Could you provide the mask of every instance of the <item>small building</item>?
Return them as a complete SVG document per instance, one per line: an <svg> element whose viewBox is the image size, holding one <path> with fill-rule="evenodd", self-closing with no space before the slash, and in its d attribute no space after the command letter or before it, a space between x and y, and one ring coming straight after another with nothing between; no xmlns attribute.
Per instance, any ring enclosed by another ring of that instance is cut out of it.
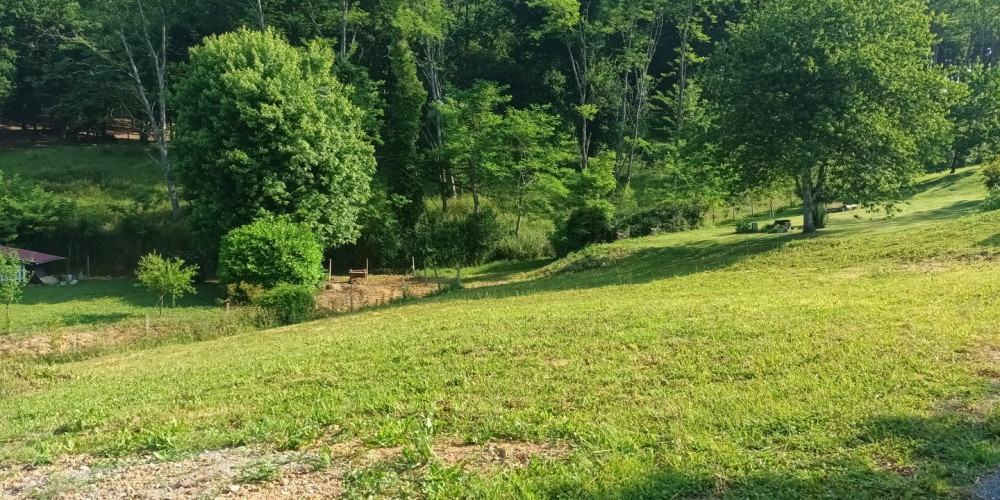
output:
<svg viewBox="0 0 1000 500"><path fill-rule="evenodd" d="M0 252L8 253L13 252L17 254L22 263L22 267L18 277L19 281L24 281L30 275L37 277L44 282L44 278L51 277L51 272L48 266L53 262L65 260L65 258L34 251L4 246L0 246Z"/></svg>

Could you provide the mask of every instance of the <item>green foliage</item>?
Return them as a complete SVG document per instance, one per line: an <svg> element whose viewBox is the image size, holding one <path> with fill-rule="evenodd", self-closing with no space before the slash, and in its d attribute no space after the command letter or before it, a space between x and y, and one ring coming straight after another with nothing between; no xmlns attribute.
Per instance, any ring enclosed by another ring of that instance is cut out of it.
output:
<svg viewBox="0 0 1000 500"><path fill-rule="evenodd" d="M230 304L237 305L248 305L252 304L266 291L264 287L260 285L241 282L231 283L226 285L226 299Z"/></svg>
<svg viewBox="0 0 1000 500"><path fill-rule="evenodd" d="M372 146L363 127L364 113L350 102L348 90L332 76L333 53L317 43L302 49L292 47L271 30L263 33L243 29L234 33L206 38L202 46L192 48L184 77L175 87L173 102L177 116L173 133L174 156L178 177L192 206L191 223L199 230L208 249L225 233L264 215L283 215L307 225L326 245L334 246L355 240L358 232L356 218L369 196L369 181L375 165Z"/></svg>
<svg viewBox="0 0 1000 500"><path fill-rule="evenodd" d="M271 288L281 283L309 286L316 286L321 282L325 274L322 268L323 249L308 225L290 222L285 219L264 218L230 231L222 240L219 258L218 277L224 284L245 283Z"/></svg>
<svg viewBox="0 0 1000 500"><path fill-rule="evenodd" d="M486 210L471 214L465 218L460 227L461 240L463 243L462 256L459 264L470 266L484 263L493 253L506 232L503 228L496 213L492 210Z"/></svg>
<svg viewBox="0 0 1000 500"><path fill-rule="evenodd" d="M0 302L5 306L4 317L4 333L10 333L12 326L11 305L20 301L27 283L27 276L24 275L24 269L20 259L15 251L0 250Z"/></svg>
<svg viewBox="0 0 1000 500"><path fill-rule="evenodd" d="M197 293L192 284L198 272L198 265L186 266L184 260L177 258L164 258L158 253L154 252L144 256L140 259L136 273L141 285L155 294L159 297L158 304L162 315L165 297L170 296L172 306L176 307L176 300L187 293Z"/></svg>
<svg viewBox="0 0 1000 500"><path fill-rule="evenodd" d="M477 81L471 89L456 91L438 106L448 138L444 147L444 154L460 186L471 191L476 199L477 211L479 202L478 197L483 192L495 192L504 177L510 174L503 166L500 157L510 153L505 150L502 139L503 119L500 109L510 101L510 96L505 94L506 89L491 82Z"/></svg>
<svg viewBox="0 0 1000 500"><path fill-rule="evenodd" d="M615 208L611 203L603 200L592 200L586 202L584 206L573 211L569 216L566 221L558 226L557 231L553 236L553 246L560 257L582 249L589 245L614 241L617 235L614 222Z"/></svg>
<svg viewBox="0 0 1000 500"><path fill-rule="evenodd" d="M981 210L986 212L1000 210L1000 186L995 186L990 189L988 197L984 201L980 207Z"/></svg>
<svg viewBox="0 0 1000 500"><path fill-rule="evenodd" d="M30 241L49 233L64 224L73 211L74 204L67 200L58 198L34 183L27 182L16 176L5 178L0 171L0 243L13 243L17 241Z"/></svg>
<svg viewBox="0 0 1000 500"><path fill-rule="evenodd" d="M648 236L652 234L683 231L697 228L701 226L707 207L696 203L662 203L655 206L639 211L624 218L618 225L620 231L630 237Z"/></svg>
<svg viewBox="0 0 1000 500"><path fill-rule="evenodd" d="M997 159L985 165L982 170L985 177L985 184L987 188L991 190L996 187L1000 186L1000 159Z"/></svg>
<svg viewBox="0 0 1000 500"><path fill-rule="evenodd" d="M265 312L267 319L279 325L288 325L304 322L310 320L316 307L314 287L303 285L295 285L283 283L265 292L256 298L255 304Z"/></svg>
<svg viewBox="0 0 1000 500"><path fill-rule="evenodd" d="M397 211L405 228L414 227L421 213L424 190L420 168L417 146L424 106L428 95L417 75L417 62L410 45L401 35L396 35L389 48L389 62L393 79L388 98L389 105L386 110L385 133L386 144L383 150L386 157L387 168L383 168L392 192L407 198L412 202L398 206Z"/></svg>
<svg viewBox="0 0 1000 500"><path fill-rule="evenodd" d="M479 213L473 213L461 218L447 218L437 214L425 214L417 228L418 247L420 258L433 266L458 267L475 265L482 263L494 253L505 232L495 212L491 210L485 210Z"/></svg>

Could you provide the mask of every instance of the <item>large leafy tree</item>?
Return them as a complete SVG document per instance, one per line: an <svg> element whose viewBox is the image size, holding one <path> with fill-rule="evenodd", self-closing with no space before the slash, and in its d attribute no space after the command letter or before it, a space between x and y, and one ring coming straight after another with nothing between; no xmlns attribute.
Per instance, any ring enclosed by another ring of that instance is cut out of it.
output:
<svg viewBox="0 0 1000 500"><path fill-rule="evenodd" d="M932 38L924 4L918 0L858 0L850 2L835 0L776 0L765 4L731 32L731 39L715 57L709 95L718 113L717 139L727 161L739 167L740 177L749 185L767 184L782 179L795 182L803 200L804 232L816 230L815 213L818 205L836 195L867 203L889 200L922 169L920 154L936 132L946 128L945 107L938 97L947 86L942 75L928 69Z"/></svg>
<svg viewBox="0 0 1000 500"><path fill-rule="evenodd" d="M285 215L310 227L329 247L352 241L358 236L356 217L369 196L369 182L375 166L373 149L363 128L364 113L350 101L348 90L332 76L333 52L315 43L303 49L294 48L272 31L261 32L242 30L234 33L206 38L203 45L192 49L186 75L175 87L174 102L177 114L173 144L179 178L192 205L192 221L210 252L224 233L266 215Z"/></svg>

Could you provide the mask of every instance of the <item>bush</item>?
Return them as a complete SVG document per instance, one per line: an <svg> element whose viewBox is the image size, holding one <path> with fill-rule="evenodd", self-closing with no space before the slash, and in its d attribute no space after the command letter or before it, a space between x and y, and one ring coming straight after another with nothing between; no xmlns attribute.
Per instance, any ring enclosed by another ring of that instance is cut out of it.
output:
<svg viewBox="0 0 1000 500"><path fill-rule="evenodd" d="M316 306L315 299L315 289L309 286L286 284L281 284L257 297L255 302L267 315L272 322L279 325L287 325L304 322L311 319Z"/></svg>
<svg viewBox="0 0 1000 500"><path fill-rule="evenodd" d="M1000 185L1000 160L995 160L985 165L982 171L986 178L985 183L987 188L992 190Z"/></svg>
<svg viewBox="0 0 1000 500"><path fill-rule="evenodd" d="M436 214L425 214L417 227L417 244L418 252L422 259L434 266L457 267L481 263L492 256L504 235L504 230L499 221L495 212L487 210L477 214L473 213L462 219L446 219Z"/></svg>
<svg viewBox="0 0 1000 500"><path fill-rule="evenodd" d="M708 211L704 205L693 203L684 204L678 203L663 203L636 213L624 219L619 225L620 231L631 237L638 237L667 232L678 232L697 228L701 226L704 214Z"/></svg>
<svg viewBox="0 0 1000 500"><path fill-rule="evenodd" d="M461 264L468 265L474 265L482 263L491 257L505 233L495 212L491 210L485 210L479 213L470 214L462 223L462 239L464 243L464 254Z"/></svg>
<svg viewBox="0 0 1000 500"><path fill-rule="evenodd" d="M552 257L555 253L552 246L551 229L543 226L537 227L522 227L519 235L508 234L499 241L493 253L493 259L503 261L521 261Z"/></svg>
<svg viewBox="0 0 1000 500"><path fill-rule="evenodd" d="M317 286L326 274L322 268L323 248L308 227L281 219L266 218L230 231L222 240L219 261L218 277L224 284L245 283L271 288L281 283L298 285Z"/></svg>
<svg viewBox="0 0 1000 500"><path fill-rule="evenodd" d="M994 187L990 190L989 194L980 207L983 212L992 211L1000 210L1000 185Z"/></svg>
<svg viewBox="0 0 1000 500"><path fill-rule="evenodd" d="M254 303L265 291L264 287L243 282L231 283L226 286L227 298L230 304L237 305L249 305Z"/></svg>
<svg viewBox="0 0 1000 500"><path fill-rule="evenodd" d="M590 200L584 206L573 211L564 223L562 223L553 237L553 246L559 256L564 256L592 244L610 242L616 238L616 231L613 223L615 211L615 207L609 202L602 200Z"/></svg>
<svg viewBox="0 0 1000 500"><path fill-rule="evenodd" d="M752 223L747 221L741 221L736 224L735 228L737 234L748 234L754 232Z"/></svg>

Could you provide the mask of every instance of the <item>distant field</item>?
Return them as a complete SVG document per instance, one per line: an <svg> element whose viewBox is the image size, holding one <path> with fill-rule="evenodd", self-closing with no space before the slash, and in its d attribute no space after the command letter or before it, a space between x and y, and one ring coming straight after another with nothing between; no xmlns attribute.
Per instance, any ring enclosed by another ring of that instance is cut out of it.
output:
<svg viewBox="0 0 1000 500"><path fill-rule="evenodd" d="M46 464L65 454L91 453L109 457L150 456L149 460L184 460L202 450L261 444L254 452L278 472L292 460L310 464L332 455L332 465L289 474L293 481L334 482L346 497L511 498L967 498L977 477L1000 464L1000 223L1000 213L975 214L984 192L976 169L958 174L928 177L900 215L888 220L862 212L833 214L830 228L817 235L737 235L723 227L601 245L552 264L482 268L470 278L470 288L422 300L291 327L181 345L167 345L21 371L0 404L0 462ZM453 443L550 451L516 466L462 464L441 450ZM342 462L326 448L375 457ZM293 458L272 452L300 449Z"/></svg>

